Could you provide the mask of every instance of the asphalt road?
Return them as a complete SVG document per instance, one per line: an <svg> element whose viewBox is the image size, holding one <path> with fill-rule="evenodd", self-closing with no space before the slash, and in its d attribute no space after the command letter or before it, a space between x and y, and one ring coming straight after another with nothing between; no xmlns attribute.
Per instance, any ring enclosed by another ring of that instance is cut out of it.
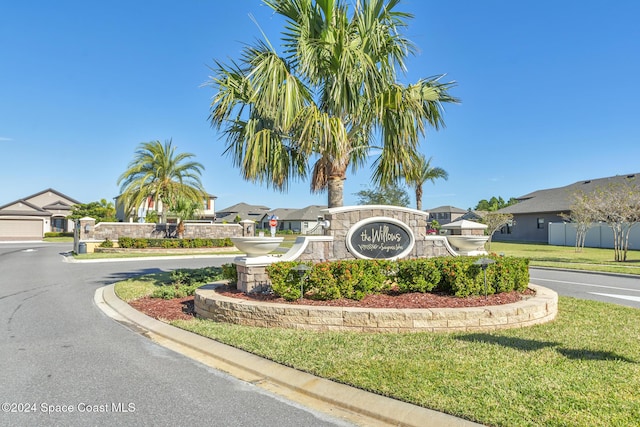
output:
<svg viewBox="0 0 640 427"><path fill-rule="evenodd" d="M562 270L530 268L530 282L556 291L559 295L600 301L633 307L640 308L640 276L630 276Z"/></svg>
<svg viewBox="0 0 640 427"><path fill-rule="evenodd" d="M64 425L69 426L177 426L345 426L350 424L300 406L250 384L243 382L167 349L107 317L93 302L95 289L130 276L177 268L191 268L222 264L230 259L143 260L99 263L65 263L61 254L71 250L71 244L13 243L0 245L0 402L0 426Z"/></svg>

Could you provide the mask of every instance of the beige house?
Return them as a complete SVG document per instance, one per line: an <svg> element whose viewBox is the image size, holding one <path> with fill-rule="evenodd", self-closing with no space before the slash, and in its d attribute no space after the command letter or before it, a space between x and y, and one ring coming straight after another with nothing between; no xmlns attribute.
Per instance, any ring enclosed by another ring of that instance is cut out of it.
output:
<svg viewBox="0 0 640 427"><path fill-rule="evenodd" d="M124 213L124 205L120 200L120 196L115 197L116 217L119 222L134 222L136 218L144 218L148 212L157 212L159 207L162 208L162 201L155 203L152 197L147 198L145 202L140 205L137 212ZM215 221L216 216L215 207L215 201L218 197L209 193L202 201L202 208L200 212L200 219L204 220ZM170 213L168 221L171 221Z"/></svg>
<svg viewBox="0 0 640 427"><path fill-rule="evenodd" d="M74 221L65 219L71 212L71 206L80 202L65 195L53 189L49 188L40 192L4 205L0 207L0 241L41 240L46 232L71 232L74 228Z"/></svg>

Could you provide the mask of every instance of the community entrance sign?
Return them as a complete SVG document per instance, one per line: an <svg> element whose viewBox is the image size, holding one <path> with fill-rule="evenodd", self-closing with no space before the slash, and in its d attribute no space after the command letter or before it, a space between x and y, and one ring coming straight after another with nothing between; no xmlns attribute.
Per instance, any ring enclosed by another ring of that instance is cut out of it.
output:
<svg viewBox="0 0 640 427"><path fill-rule="evenodd" d="M393 218L385 217L372 217L358 222L351 227L348 232L346 238L346 243L349 250L354 257L364 259L391 259L402 258L411 252L415 243L415 238L411 229L402 222Z"/></svg>

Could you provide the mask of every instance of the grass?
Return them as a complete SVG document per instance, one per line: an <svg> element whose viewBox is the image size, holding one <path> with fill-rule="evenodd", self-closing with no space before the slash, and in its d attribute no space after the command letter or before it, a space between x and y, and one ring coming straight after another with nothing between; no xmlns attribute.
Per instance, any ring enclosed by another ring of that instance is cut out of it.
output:
<svg viewBox="0 0 640 427"><path fill-rule="evenodd" d="M136 277L119 282L114 285L114 290L118 297L124 301L127 302L147 296L150 296L157 287L169 284L171 281L170 276L170 272L162 272Z"/></svg>
<svg viewBox="0 0 640 427"><path fill-rule="evenodd" d="M42 241L54 243L59 243L74 242L74 238L72 237L46 237L42 239L44 240Z"/></svg>
<svg viewBox="0 0 640 427"><path fill-rule="evenodd" d="M614 262L614 249L584 248L580 252L576 252L575 247L555 246L544 244L535 244L491 242L491 252L504 254L510 256L529 258L531 266L552 267L630 274L640 275L640 250L628 251L626 262Z"/></svg>
<svg viewBox="0 0 640 427"><path fill-rule="evenodd" d="M171 322L176 326L309 373L418 405L441 411L488 425L501 426L584 426L601 425L636 426L640 424L640 310L611 304L560 297L558 319L545 325L488 333L414 334L322 332L240 326L199 319ZM127 280L116 284L116 293L125 300L135 299L148 294L169 279L166 273ZM494 244L491 250L532 258L559 257L559 252L573 260L573 248L559 248L540 245ZM605 261L601 257L612 256L611 250L593 254L586 250L579 257L587 256L585 264L596 265Z"/></svg>
<svg viewBox="0 0 640 427"><path fill-rule="evenodd" d="M533 327L491 333L415 334L320 332L239 326L199 319L172 322L177 326L297 369L376 393L448 413L488 425L503 426L587 426L600 425L637 426L640 422L640 310L609 304L562 297L560 301L559 316L554 322Z"/></svg>

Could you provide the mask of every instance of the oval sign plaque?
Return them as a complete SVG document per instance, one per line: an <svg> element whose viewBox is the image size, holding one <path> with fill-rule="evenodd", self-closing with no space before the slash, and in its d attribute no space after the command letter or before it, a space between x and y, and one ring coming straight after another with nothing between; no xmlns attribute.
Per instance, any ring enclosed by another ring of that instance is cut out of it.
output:
<svg viewBox="0 0 640 427"><path fill-rule="evenodd" d="M412 230L400 221L393 218L383 217L374 217L360 221L351 227L346 237L346 242L350 251L355 257L365 259L394 259L403 257L410 253L414 245L415 240Z"/></svg>

